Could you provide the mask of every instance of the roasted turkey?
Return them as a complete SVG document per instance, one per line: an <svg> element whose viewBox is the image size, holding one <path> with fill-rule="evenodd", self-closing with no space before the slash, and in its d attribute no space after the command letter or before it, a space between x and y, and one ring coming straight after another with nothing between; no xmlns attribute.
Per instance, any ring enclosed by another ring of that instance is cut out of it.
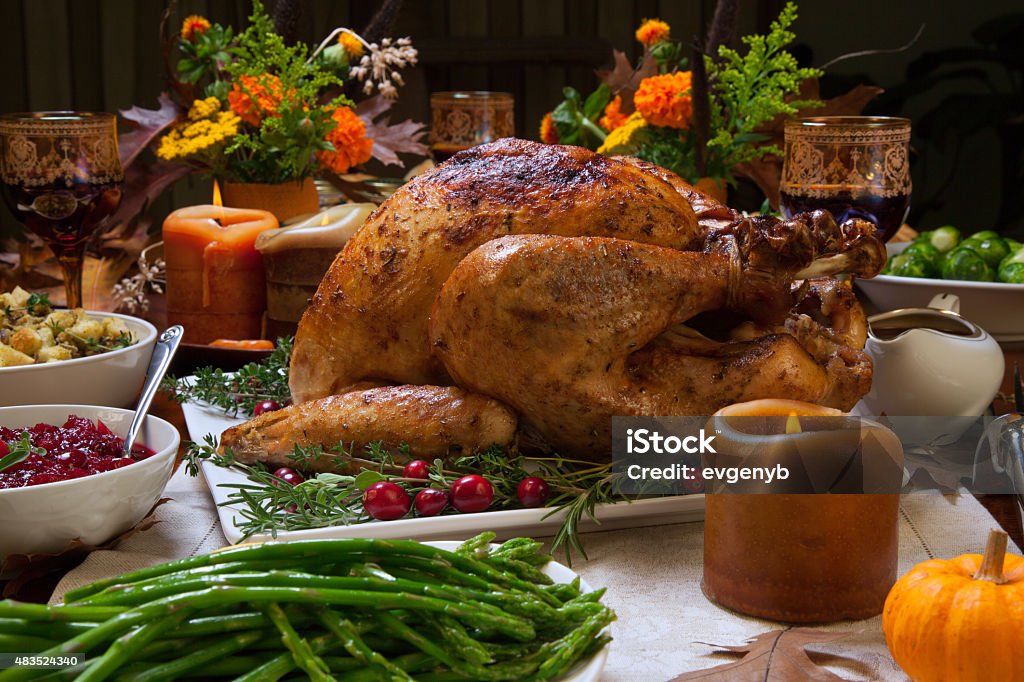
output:
<svg viewBox="0 0 1024 682"><path fill-rule="evenodd" d="M786 222L770 217L746 218L693 189L674 174L636 159L606 158L583 149L508 139L470 149L405 185L375 211L337 257L302 318L294 346L289 382L296 404L374 384L454 385L505 403L519 415L520 425L541 441L568 454L607 456L611 415L703 415L735 401L768 397L795 398L848 410L870 387L871 365L864 352L864 314L849 288L827 277L844 271L868 278L881 270L886 254L872 224L855 220L837 226L828 213L804 214ZM311 416L296 411L297 429Z"/></svg>

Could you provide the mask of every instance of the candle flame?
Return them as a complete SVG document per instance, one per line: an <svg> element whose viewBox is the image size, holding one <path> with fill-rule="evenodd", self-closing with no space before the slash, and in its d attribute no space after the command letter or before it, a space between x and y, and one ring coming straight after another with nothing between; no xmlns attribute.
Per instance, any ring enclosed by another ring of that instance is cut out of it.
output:
<svg viewBox="0 0 1024 682"><path fill-rule="evenodd" d="M799 419L795 412L791 412L786 421L785 430L785 434L792 434L799 433L802 431Z"/></svg>
<svg viewBox="0 0 1024 682"><path fill-rule="evenodd" d="M329 223L329 214L326 212L323 213L322 219L320 223L321 226L327 226Z"/></svg>
<svg viewBox="0 0 1024 682"><path fill-rule="evenodd" d="M213 192L212 201L213 205L221 209L218 217L217 222L223 226L225 217L225 214L222 207L224 206L221 191L219 185L216 179L214 179L213 186Z"/></svg>

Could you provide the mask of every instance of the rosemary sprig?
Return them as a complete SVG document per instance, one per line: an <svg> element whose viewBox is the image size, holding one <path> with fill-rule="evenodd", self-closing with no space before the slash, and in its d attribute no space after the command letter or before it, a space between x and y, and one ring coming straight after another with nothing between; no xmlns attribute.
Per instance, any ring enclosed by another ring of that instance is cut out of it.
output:
<svg viewBox="0 0 1024 682"><path fill-rule="evenodd" d="M553 491L549 516L565 510L565 518L554 538L551 551L563 550L569 564L574 553L587 558L579 534L580 524L587 517L594 519L597 504L631 500L613 493L611 464L599 464L554 456L530 457L495 446L476 454L459 458L447 465L440 459L435 460L431 468L429 481L405 478L393 454L376 441L357 454L343 444L330 447L297 445L290 458L298 469L312 460L326 456L341 457L361 468L356 476L320 472L294 487L277 478L262 464L250 465L237 462L229 448L220 453L216 437L208 433L204 443L191 443L185 456L187 471L196 476L201 460L235 468L246 475L247 482L226 486L234 489L222 505L234 507L242 519L238 526L246 538L260 533L276 537L278 532L363 523L371 520L362 507L362 490L376 482L386 480L401 484L413 495L427 487L447 488L456 478L472 472L484 476L495 486L495 497L489 511L519 508L516 487L526 476L541 475ZM447 509L444 514L458 514L454 509Z"/></svg>
<svg viewBox="0 0 1024 682"><path fill-rule="evenodd" d="M220 408L233 417L242 414L250 417L256 405L265 400L273 400L283 405L290 397L287 371L291 356L292 338L286 337L277 340L275 350L265 360L247 364L235 372L227 373L217 368L207 367L196 370L193 383L171 376L165 377L161 388L169 391L176 402L205 402Z"/></svg>

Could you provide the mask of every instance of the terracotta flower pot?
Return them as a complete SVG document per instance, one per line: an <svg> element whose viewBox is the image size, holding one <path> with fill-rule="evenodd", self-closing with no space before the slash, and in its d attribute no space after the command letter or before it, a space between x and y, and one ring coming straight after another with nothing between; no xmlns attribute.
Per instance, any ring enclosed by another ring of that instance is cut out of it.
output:
<svg viewBox="0 0 1024 682"><path fill-rule="evenodd" d="M266 210L274 215L281 223L300 215L319 212L319 200L313 178L307 178L301 182L288 182L277 184L223 182L222 189L224 206Z"/></svg>

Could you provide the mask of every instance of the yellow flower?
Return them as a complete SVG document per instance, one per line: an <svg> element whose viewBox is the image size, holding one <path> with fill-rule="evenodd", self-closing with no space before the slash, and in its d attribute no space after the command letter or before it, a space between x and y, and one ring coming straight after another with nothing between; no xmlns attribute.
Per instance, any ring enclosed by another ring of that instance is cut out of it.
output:
<svg viewBox="0 0 1024 682"><path fill-rule="evenodd" d="M211 150L238 134L241 120L233 111L220 111L221 103L216 98L211 97L201 100L195 100L187 115L187 120L177 125L161 139L156 152L158 157L167 160L186 159Z"/></svg>
<svg viewBox="0 0 1024 682"><path fill-rule="evenodd" d="M204 17L197 15L191 15L185 19L182 25L180 34L182 39L186 41L193 41L196 36L205 32L211 27L211 23Z"/></svg>
<svg viewBox="0 0 1024 682"><path fill-rule="evenodd" d="M689 127L692 116L692 104L691 91L692 81L690 71L653 76L642 80L634 96L634 103L638 112L652 125L684 129Z"/></svg>
<svg viewBox="0 0 1024 682"><path fill-rule="evenodd" d="M546 144L558 144L560 140L553 120L552 113L548 112L543 116L540 126L539 135L542 142Z"/></svg>
<svg viewBox="0 0 1024 682"><path fill-rule="evenodd" d="M606 155L626 155L635 153L638 148L642 131L647 127L647 122L639 112L635 112L626 119L624 123L610 133L597 152Z"/></svg>
<svg viewBox="0 0 1024 682"><path fill-rule="evenodd" d="M363 56L365 49L361 41L350 32L344 31L338 36L338 42L344 50L348 58L349 63Z"/></svg>
<svg viewBox="0 0 1024 682"><path fill-rule="evenodd" d="M658 43L669 40L670 26L666 22L656 19L646 19L638 29L635 34L636 39L647 48L649 48Z"/></svg>
<svg viewBox="0 0 1024 682"><path fill-rule="evenodd" d="M215 97L210 97L203 99L194 101L188 113L189 120L193 121L197 121L211 117L216 112L220 111L221 104L220 100Z"/></svg>

